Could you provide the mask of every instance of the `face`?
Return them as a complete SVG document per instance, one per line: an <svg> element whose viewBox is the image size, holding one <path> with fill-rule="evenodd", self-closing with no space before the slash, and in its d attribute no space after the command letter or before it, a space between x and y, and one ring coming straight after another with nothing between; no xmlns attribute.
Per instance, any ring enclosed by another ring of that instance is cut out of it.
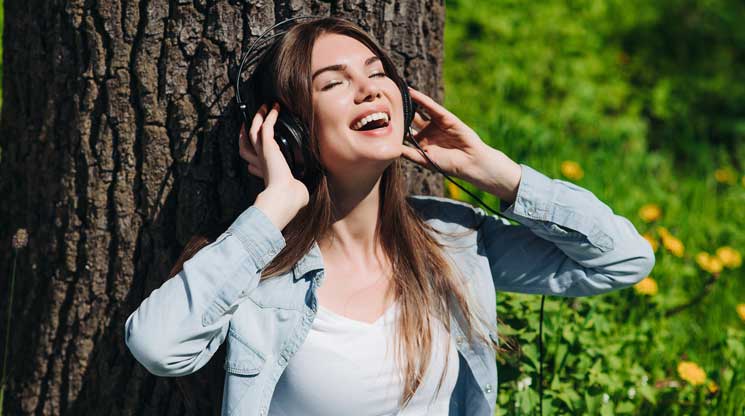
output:
<svg viewBox="0 0 745 416"><path fill-rule="evenodd" d="M313 48L311 61L312 87L312 96L322 162L330 175L348 177L356 175L380 175L389 164L401 155L404 127L402 99L400 90L394 81L386 75L383 64L370 49L354 38L336 34L325 34L318 38ZM365 115L381 112L389 116L388 127L368 131L354 130L359 127L357 121ZM316 72L330 66L340 66L335 69Z"/></svg>

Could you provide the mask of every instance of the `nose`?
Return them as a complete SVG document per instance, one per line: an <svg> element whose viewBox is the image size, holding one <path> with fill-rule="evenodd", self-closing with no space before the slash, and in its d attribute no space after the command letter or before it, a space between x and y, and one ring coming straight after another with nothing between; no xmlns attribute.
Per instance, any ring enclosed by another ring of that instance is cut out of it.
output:
<svg viewBox="0 0 745 416"><path fill-rule="evenodd" d="M366 101L372 101L381 97L381 89L377 82L376 82L375 78L369 78L364 76L360 78L359 89L355 100L357 104Z"/></svg>

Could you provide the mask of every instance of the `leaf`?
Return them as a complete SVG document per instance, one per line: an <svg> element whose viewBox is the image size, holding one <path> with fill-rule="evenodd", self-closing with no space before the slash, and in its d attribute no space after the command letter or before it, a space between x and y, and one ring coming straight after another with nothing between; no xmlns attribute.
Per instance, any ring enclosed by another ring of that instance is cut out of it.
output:
<svg viewBox="0 0 745 416"><path fill-rule="evenodd" d="M616 408L616 413L633 413L636 407L635 406L632 402L627 401L623 401L618 404Z"/></svg>
<svg viewBox="0 0 745 416"><path fill-rule="evenodd" d="M653 404L656 404L656 395L657 393L655 389L650 385L641 385L638 390L639 392L645 399Z"/></svg>

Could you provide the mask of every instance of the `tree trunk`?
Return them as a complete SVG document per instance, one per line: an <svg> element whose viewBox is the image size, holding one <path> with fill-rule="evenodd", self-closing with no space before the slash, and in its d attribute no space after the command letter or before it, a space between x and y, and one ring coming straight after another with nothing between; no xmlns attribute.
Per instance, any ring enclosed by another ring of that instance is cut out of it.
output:
<svg viewBox="0 0 745 416"><path fill-rule="evenodd" d="M6 0L3 107L0 128L0 196L0 264L2 268L0 334L5 334L13 251L9 238L21 227L29 231L29 246L19 250L12 313L8 379L3 414L78 415L124 415L219 414L224 373L222 369L223 350L199 373L178 380L151 376L131 355L123 342L124 320L153 289L161 285L188 239L209 226L232 220L253 201L261 183L248 177L237 151L238 121L232 102L236 56L266 28L284 18L304 14L335 15L350 18L374 35L393 58L411 84L440 100L444 12L443 0L281 0L253 2L214 0L124 0L105 2L92 0ZM442 195L441 180L409 163L409 192Z"/></svg>

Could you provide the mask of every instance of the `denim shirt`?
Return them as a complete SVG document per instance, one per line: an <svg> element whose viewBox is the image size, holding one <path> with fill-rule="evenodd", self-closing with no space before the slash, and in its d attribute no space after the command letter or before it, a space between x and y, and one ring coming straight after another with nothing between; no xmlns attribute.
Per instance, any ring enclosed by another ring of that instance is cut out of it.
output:
<svg viewBox="0 0 745 416"><path fill-rule="evenodd" d="M151 374L167 377L187 375L203 367L227 338L222 415L266 415L277 382L288 363L305 340L317 311L316 289L323 284L325 267L317 244L287 272L259 283L260 273L286 244L282 233L259 208L251 206L242 213L223 234L184 263L182 271L152 292L128 318L125 324L125 342L133 355ZM417 213L436 229L461 234L446 252L461 271L468 289L492 328L496 327L496 291L504 291L574 297L604 293L632 285L649 274L655 263L655 257L650 245L637 231L629 220L616 214L589 191L569 182L550 178L524 164L520 164L522 172L516 199L512 204L500 203L500 213L519 224L491 215L466 203L435 196L408 196L408 200ZM467 341L463 330L465 323L456 305L456 310L450 312L451 335L455 337L461 369L450 402L450 415L494 415L497 395L497 374L495 351L491 344ZM497 333L488 328L489 336L496 342ZM470 229L475 232L458 233Z"/></svg>

